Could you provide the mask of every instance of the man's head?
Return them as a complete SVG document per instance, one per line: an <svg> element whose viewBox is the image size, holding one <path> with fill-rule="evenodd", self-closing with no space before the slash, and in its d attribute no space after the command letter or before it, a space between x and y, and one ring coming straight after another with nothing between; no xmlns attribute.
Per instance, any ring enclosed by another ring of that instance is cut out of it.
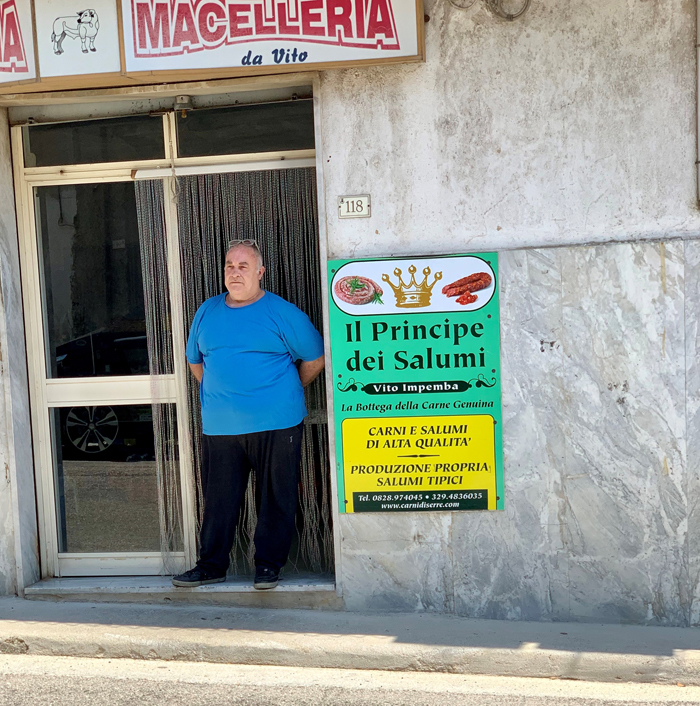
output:
<svg viewBox="0 0 700 706"><path fill-rule="evenodd" d="M236 302L246 302L255 298L260 292L260 281L265 271L260 250L254 240L234 240L229 242L229 247L226 254L224 278L226 287L231 299Z"/></svg>

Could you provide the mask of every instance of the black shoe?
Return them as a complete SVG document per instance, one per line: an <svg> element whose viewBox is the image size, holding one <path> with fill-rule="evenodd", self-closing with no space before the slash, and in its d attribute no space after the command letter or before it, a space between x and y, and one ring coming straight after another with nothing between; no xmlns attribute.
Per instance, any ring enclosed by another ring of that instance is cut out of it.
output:
<svg viewBox="0 0 700 706"><path fill-rule="evenodd" d="M226 579L225 573L223 574L210 572L195 566L194 568L182 574L172 578L172 582L174 586L183 587L195 587L203 585L224 582Z"/></svg>
<svg viewBox="0 0 700 706"><path fill-rule="evenodd" d="M256 567L254 583L254 588L260 590L274 589L278 585L279 575L279 571L266 567Z"/></svg>

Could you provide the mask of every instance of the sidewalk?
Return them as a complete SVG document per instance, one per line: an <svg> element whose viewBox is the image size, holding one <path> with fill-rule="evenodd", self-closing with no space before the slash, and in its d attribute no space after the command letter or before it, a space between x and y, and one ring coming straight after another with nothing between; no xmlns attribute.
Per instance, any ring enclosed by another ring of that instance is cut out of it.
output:
<svg viewBox="0 0 700 706"><path fill-rule="evenodd" d="M423 614L360 614L302 610L271 610L234 608L32 601L0 597L0 653L115 658L152 659L260 665L387 670L574 679L617 682L622 681L700 685L700 630L692 629L562 623L538 623L472 620L451 616Z"/></svg>

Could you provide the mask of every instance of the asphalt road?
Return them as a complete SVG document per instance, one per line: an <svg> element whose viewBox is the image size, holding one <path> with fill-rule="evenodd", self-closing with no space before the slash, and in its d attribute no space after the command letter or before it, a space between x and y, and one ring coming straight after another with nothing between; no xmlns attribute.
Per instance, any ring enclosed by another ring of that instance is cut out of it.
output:
<svg viewBox="0 0 700 706"><path fill-rule="evenodd" d="M272 706L305 705L361 706L366 704L432 706L610 706L700 703L700 687L684 687L680 685L614 684L560 680L452 675L446 674L247 666L134 660L107 660L64 657L45 657L0 655L0 706L156 706L220 706L229 705Z"/></svg>

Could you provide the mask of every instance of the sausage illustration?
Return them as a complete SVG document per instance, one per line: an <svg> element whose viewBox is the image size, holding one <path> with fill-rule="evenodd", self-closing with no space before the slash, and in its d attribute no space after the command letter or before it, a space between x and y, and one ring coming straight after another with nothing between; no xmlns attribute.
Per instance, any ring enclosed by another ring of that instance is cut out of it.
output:
<svg viewBox="0 0 700 706"><path fill-rule="evenodd" d="M338 280L334 287L335 294L341 300L349 304L362 305L370 303L382 303L381 296L383 292L382 288L375 282L368 278L360 276L347 276Z"/></svg>
<svg viewBox="0 0 700 706"><path fill-rule="evenodd" d="M460 296L456 299L457 303L463 305L467 305L477 301L478 297L477 295L470 292L466 292Z"/></svg>
<svg viewBox="0 0 700 706"><path fill-rule="evenodd" d="M467 293L472 293L486 288L490 286L492 279L488 273L480 272L468 276L444 286L441 292L449 297L463 295Z"/></svg>

